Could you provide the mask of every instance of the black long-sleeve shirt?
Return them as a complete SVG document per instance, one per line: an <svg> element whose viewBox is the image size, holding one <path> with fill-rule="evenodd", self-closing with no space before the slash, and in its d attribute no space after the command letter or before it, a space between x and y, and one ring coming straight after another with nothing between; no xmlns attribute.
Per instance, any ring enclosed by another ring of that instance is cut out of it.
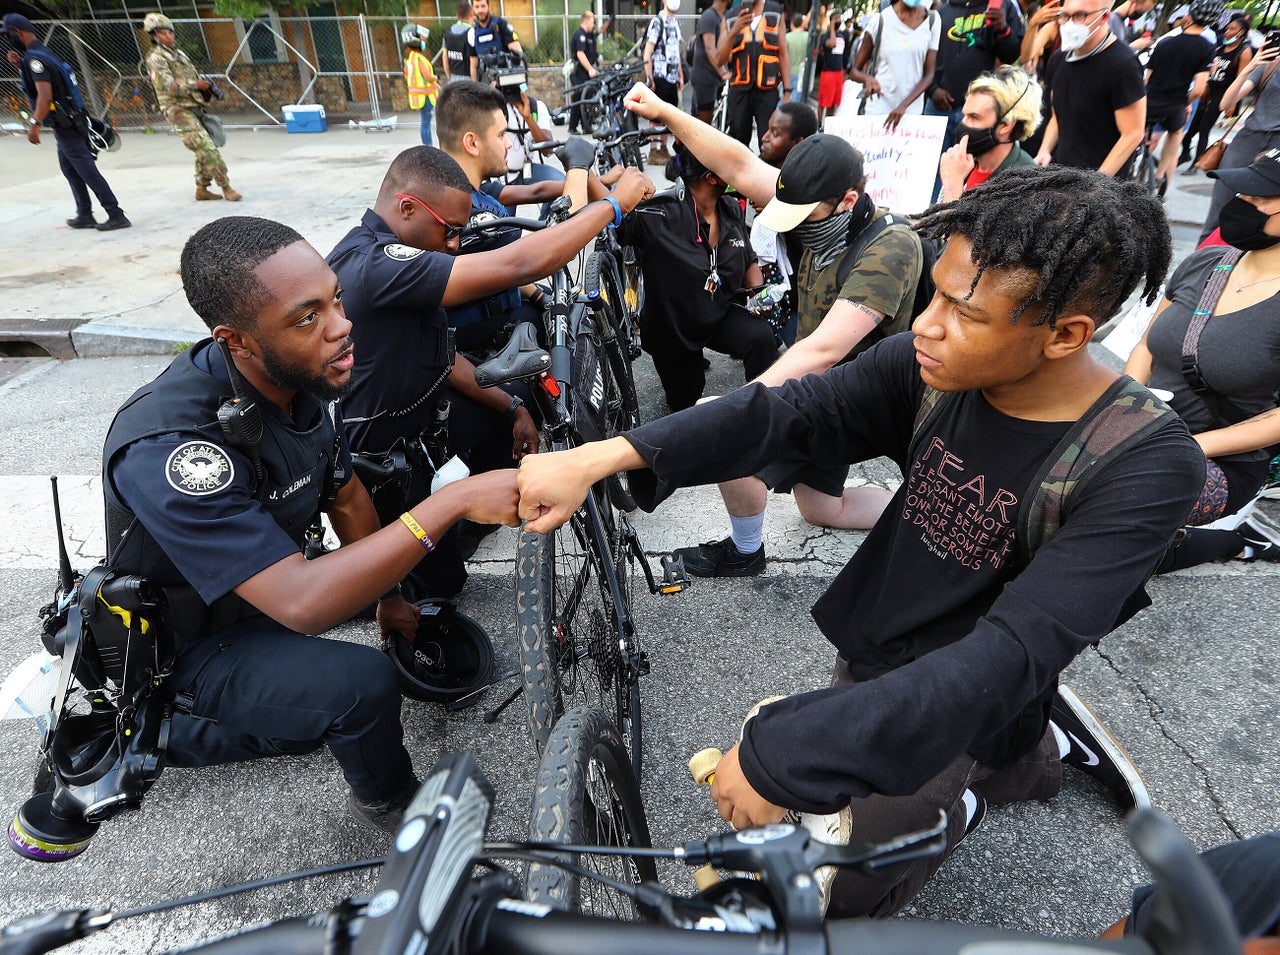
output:
<svg viewBox="0 0 1280 955"><path fill-rule="evenodd" d="M632 473L640 504L650 509L679 487L743 477L779 460L852 463L886 455L900 465L906 478L881 519L811 611L822 632L848 661L856 684L795 695L764 709L748 726L739 755L744 774L758 793L776 804L805 811L831 812L868 793L911 794L966 751L996 769L1030 749L1043 734L1058 675L1076 656L1149 603L1142 585L1203 486L1205 457L1176 418L1102 470L1071 502L1061 530L1022 567L1014 541L1019 502L1071 423L1016 420L993 409L979 392L963 392L948 404L908 460L915 415L923 392L910 333L881 342L852 363L772 389L756 385L628 432L628 439L652 470Z"/></svg>

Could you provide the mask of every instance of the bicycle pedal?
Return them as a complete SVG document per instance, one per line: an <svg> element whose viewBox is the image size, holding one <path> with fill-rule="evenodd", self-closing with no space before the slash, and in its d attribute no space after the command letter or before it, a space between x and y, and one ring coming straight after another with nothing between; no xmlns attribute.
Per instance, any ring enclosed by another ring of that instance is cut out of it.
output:
<svg viewBox="0 0 1280 955"><path fill-rule="evenodd" d="M684 564L683 557L672 555L663 555L660 560L663 573L662 580L659 584L657 590L659 594L666 595L680 593L692 585Z"/></svg>

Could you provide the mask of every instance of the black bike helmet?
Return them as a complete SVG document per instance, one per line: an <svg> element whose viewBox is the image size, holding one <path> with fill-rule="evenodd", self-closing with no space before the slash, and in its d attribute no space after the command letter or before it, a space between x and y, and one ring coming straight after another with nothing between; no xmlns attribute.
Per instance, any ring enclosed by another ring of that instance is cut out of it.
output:
<svg viewBox="0 0 1280 955"><path fill-rule="evenodd" d="M399 674L401 689L405 696L425 702L452 703L482 688L490 681L494 666L494 652L490 637L473 619L458 611L451 602L428 599L418 604L421 611L415 641L411 644L397 633L383 645Z"/></svg>
<svg viewBox="0 0 1280 955"><path fill-rule="evenodd" d="M1216 24L1221 17L1225 9L1225 0L1192 0L1189 9L1189 15L1195 24L1201 26L1211 26Z"/></svg>

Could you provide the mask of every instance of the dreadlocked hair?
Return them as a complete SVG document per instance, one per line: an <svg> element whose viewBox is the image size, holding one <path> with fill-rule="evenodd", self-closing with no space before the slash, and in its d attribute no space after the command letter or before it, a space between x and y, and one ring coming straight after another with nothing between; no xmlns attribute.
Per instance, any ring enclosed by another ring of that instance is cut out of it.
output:
<svg viewBox="0 0 1280 955"><path fill-rule="evenodd" d="M249 216L231 216L214 220L196 231L186 242L180 256L180 275L188 302L210 330L223 323L252 332L256 328L258 312L269 301L271 293L255 274L256 267L285 247L304 241L296 230L275 221Z"/></svg>
<svg viewBox="0 0 1280 955"><path fill-rule="evenodd" d="M1162 206L1137 183L1119 181L1098 172L1058 166L1043 168L1031 166L1011 169L964 193L957 201L931 206L915 225L921 235L940 241L959 235L971 242L971 259L978 267L968 294L972 295L985 270L1029 271L1021 303L1010 317L1015 324L1028 308L1038 311L1032 325L1052 324L1066 311L1087 315L1100 324L1116 313L1141 280L1143 301L1153 302L1171 260L1171 235Z"/></svg>

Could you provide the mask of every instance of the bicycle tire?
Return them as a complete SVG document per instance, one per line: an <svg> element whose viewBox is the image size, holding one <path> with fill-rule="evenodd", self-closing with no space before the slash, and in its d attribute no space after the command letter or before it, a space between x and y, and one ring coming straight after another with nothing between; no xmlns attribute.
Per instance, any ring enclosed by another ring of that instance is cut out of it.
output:
<svg viewBox="0 0 1280 955"><path fill-rule="evenodd" d="M530 840L625 847L650 847L651 840L638 785L629 763L623 740L605 712L593 707L575 707L564 715L553 730L539 766L529 826ZM632 900L600 884L551 865L530 862L526 880L526 898L560 909L598 915L618 920L636 921L641 917ZM653 858L583 855L571 861L629 885L658 879Z"/></svg>
<svg viewBox="0 0 1280 955"><path fill-rule="evenodd" d="M625 318L623 294L618 276L616 263L610 254L596 251L589 256L584 271L584 288L589 295L598 294L604 303L595 313L605 359L601 368L604 387L604 439L614 437L641 424L639 404L628 347L624 339L629 331L629 320ZM622 511L634 511L638 505L631 491L627 471L606 477L605 482L613 506Z"/></svg>
<svg viewBox="0 0 1280 955"><path fill-rule="evenodd" d="M517 640L524 697L531 735L538 753L544 753L553 728L566 709L579 704L594 705L608 713L629 744L630 766L638 777L642 767L642 720L639 695L640 658L633 631L624 634L623 620L629 617L632 554L617 554L613 566L621 598L628 606L619 614L602 569L602 560L591 534L586 510L582 507L564 526L545 535L523 534L518 541L516 560L516 608Z"/></svg>
<svg viewBox="0 0 1280 955"><path fill-rule="evenodd" d="M626 337L629 357L633 361L639 357L641 352L638 318L645 306L645 296L644 279L638 252L633 246L624 246L621 266L625 312L631 324Z"/></svg>

